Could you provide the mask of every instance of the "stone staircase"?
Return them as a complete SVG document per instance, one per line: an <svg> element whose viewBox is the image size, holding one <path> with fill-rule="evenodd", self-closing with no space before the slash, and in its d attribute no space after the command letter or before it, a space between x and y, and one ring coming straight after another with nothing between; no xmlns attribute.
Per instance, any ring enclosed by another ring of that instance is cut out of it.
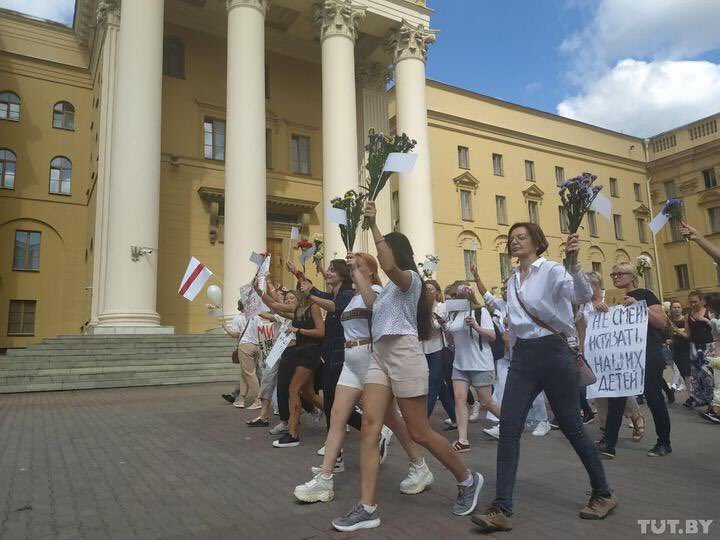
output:
<svg viewBox="0 0 720 540"><path fill-rule="evenodd" d="M238 367L230 362L236 341L227 336L207 333L195 335L83 335L50 338L22 349L12 349L0 357L0 394L5 393L180 384L207 382L236 382L239 376Z"/></svg>

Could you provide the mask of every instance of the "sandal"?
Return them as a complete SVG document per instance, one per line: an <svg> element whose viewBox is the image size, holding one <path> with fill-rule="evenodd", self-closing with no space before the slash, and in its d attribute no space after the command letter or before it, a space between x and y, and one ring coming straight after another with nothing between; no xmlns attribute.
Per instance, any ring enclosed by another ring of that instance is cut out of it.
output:
<svg viewBox="0 0 720 540"><path fill-rule="evenodd" d="M635 442L639 442L644 437L645 429L645 420L644 416L639 412L638 415L631 419L633 423L633 427L632 440Z"/></svg>
<svg viewBox="0 0 720 540"><path fill-rule="evenodd" d="M250 420L246 421L246 425L249 427L268 427L269 425L269 421L268 419L264 419L261 417L259 417L252 420Z"/></svg>
<svg viewBox="0 0 720 540"><path fill-rule="evenodd" d="M453 450L457 453L462 453L469 452L471 448L470 444L465 444L458 440L456 440L452 445Z"/></svg>

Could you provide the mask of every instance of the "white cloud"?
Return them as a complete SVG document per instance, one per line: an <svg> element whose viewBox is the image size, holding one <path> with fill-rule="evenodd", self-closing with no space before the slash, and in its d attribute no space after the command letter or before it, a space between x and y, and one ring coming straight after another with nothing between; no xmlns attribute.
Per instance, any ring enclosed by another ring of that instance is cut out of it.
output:
<svg viewBox="0 0 720 540"><path fill-rule="evenodd" d="M699 61L660 61L648 62L625 59L604 75L584 85L580 93L561 102L557 107L558 115L638 136L651 136L718 112L720 108L720 65Z"/></svg>
<svg viewBox="0 0 720 540"><path fill-rule="evenodd" d="M75 5L75 0L0 0L0 8L8 9L41 18L58 22L70 26L72 25L73 21Z"/></svg>

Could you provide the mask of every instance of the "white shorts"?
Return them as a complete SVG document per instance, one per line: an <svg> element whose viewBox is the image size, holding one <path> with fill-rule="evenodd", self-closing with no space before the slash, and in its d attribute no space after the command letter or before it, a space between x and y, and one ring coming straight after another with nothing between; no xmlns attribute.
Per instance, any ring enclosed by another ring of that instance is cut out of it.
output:
<svg viewBox="0 0 720 540"><path fill-rule="evenodd" d="M371 345L367 344L350 348L345 350L343 369L338 380L337 384L356 389L362 390L364 385L371 358Z"/></svg>

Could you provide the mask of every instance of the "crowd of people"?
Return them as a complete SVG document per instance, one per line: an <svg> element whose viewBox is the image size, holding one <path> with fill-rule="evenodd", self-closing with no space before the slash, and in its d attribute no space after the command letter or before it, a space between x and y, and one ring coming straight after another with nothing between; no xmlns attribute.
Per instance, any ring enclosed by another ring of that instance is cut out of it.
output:
<svg viewBox="0 0 720 540"><path fill-rule="evenodd" d="M379 471L392 436L396 437L408 457L409 473L399 486L403 494L419 494L435 481L423 455L428 452L456 479L458 492L451 512L461 516L473 514L471 520L483 533L512 529L513 493L519 461L520 439L529 417L533 418L532 434L541 437L558 428L570 443L587 472L591 488L589 501L578 511L581 519L604 519L618 504L600 459L614 459L623 416L629 418L635 443L644 438L646 422L639 405L647 403L658 439L646 455L659 458L672 453L669 407L676 391L688 390L685 407L698 410L705 420L720 425L720 361L715 354L715 344L720 338L720 293L690 293L687 310L678 299L664 306L652 291L640 287L638 269L629 262L616 263L610 275L614 288L623 291L625 306L645 300L649 311L643 395L589 400L581 383L582 351L588 312L607 310L601 274L583 272L579 265L568 268L543 257L549 243L538 224L516 223L509 229L507 251L519 263L498 294L488 291L476 267L471 267L472 280L458 280L444 288L435 280L424 280L418 271L409 239L400 233L382 234L377 227L375 203L367 202L364 209L377 250L377 259L368 253L349 253L345 259L332 260L323 274L325 284L316 286L290 262L286 267L297 278L297 288L285 289L268 280L266 289L252 283L270 312L259 315L289 341L279 360L262 371L258 333L260 318L240 315L224 330L237 340L241 378L237 389L222 396L240 408L259 409L258 416L246 422L248 427L269 428L273 402L280 420L270 431L277 449L301 445L300 420L303 408L315 426L325 418L327 433L320 466L311 466L311 479L293 489L295 499L308 503L333 501L335 475L344 471L343 447L350 427L360 431L360 495L348 513L331 521L336 530L348 532L381 525L376 497ZM485 478L462 463L461 454L472 451L468 430L484 411L496 424L482 431L498 441L495 498L485 510L475 511ZM720 263L720 250L684 223L682 232ZM447 416L443 428L455 441L434 430L429 421L439 399ZM564 247L567 254L579 252L579 236L570 234ZM583 426L598 419L601 438L595 442ZM672 365L674 376L669 386L664 377L665 366Z"/></svg>

